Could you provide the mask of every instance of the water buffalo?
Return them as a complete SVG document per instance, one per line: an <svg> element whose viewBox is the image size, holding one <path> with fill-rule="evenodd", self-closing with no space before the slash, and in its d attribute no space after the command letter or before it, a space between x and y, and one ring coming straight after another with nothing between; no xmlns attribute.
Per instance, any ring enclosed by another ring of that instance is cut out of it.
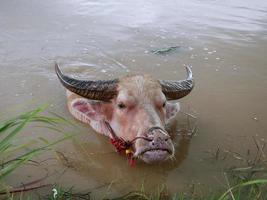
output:
<svg viewBox="0 0 267 200"><path fill-rule="evenodd" d="M186 67L187 73L187 79L177 81L161 80L156 80L148 75L128 75L117 79L109 80L78 80L63 74L60 70L58 64L55 65L56 74L63 85L67 90L67 102L70 113L77 119L90 125L97 132L113 138L120 138L126 141L134 141L132 144L133 157L138 158L147 163L151 163L164 161L173 157L174 153L174 146L169 134L165 129L166 124L175 116L180 109L179 103L170 101L179 99L189 94L193 88L194 84L191 68Z"/></svg>

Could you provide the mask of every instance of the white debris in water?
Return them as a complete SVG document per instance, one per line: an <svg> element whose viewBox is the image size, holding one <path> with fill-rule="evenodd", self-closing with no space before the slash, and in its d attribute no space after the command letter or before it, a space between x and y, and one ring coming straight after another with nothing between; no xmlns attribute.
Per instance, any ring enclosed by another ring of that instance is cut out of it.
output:
<svg viewBox="0 0 267 200"><path fill-rule="evenodd" d="M232 69L235 71L238 69L235 67Z"/></svg>
<svg viewBox="0 0 267 200"><path fill-rule="evenodd" d="M132 58L132 62L135 62L137 60L133 59Z"/></svg>
<svg viewBox="0 0 267 200"><path fill-rule="evenodd" d="M147 50L145 50L144 53L147 54L150 52Z"/></svg>
<svg viewBox="0 0 267 200"><path fill-rule="evenodd" d="M207 51L209 49L206 47L204 47L203 50Z"/></svg>
<svg viewBox="0 0 267 200"><path fill-rule="evenodd" d="M213 50L213 53L216 53L216 50Z"/></svg>
<svg viewBox="0 0 267 200"><path fill-rule="evenodd" d="M101 70L102 73L106 73L107 71L104 69Z"/></svg>
<svg viewBox="0 0 267 200"><path fill-rule="evenodd" d="M220 58L218 57L216 57L216 60L220 60Z"/></svg>
<svg viewBox="0 0 267 200"><path fill-rule="evenodd" d="M208 57L203 58L206 60L208 60Z"/></svg>
<svg viewBox="0 0 267 200"><path fill-rule="evenodd" d="M214 70L217 72L220 70L218 69Z"/></svg>
<svg viewBox="0 0 267 200"><path fill-rule="evenodd" d="M210 54L210 55L214 53L211 51L207 53Z"/></svg>
<svg viewBox="0 0 267 200"><path fill-rule="evenodd" d="M258 121L258 118L257 117L253 117L253 120Z"/></svg>

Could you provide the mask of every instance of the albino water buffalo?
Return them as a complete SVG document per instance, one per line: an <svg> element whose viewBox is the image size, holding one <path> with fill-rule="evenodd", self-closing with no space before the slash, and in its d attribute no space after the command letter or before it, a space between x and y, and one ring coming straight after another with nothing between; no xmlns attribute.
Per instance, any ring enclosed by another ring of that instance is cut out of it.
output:
<svg viewBox="0 0 267 200"><path fill-rule="evenodd" d="M151 163L163 161L172 158L175 152L173 143L168 133L165 129L166 124L176 115L180 108L179 103L171 102L171 100L177 100L189 94L193 88L194 85L191 68L186 67L187 73L187 79L177 81L161 80L156 80L148 75L130 75L111 80L77 80L68 76L64 75L56 63L55 67L56 73L62 84L67 90L67 94L68 108L70 112L76 119L89 124L94 130L111 138L116 139L121 139L127 142L131 149L133 158L138 158L147 163Z"/></svg>

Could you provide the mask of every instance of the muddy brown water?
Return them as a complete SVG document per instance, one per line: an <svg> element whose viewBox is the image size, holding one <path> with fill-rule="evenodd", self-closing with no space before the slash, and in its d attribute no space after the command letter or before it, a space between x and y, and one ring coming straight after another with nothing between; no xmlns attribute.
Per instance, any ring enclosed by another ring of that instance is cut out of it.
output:
<svg viewBox="0 0 267 200"><path fill-rule="evenodd" d="M62 143L54 149L62 153L46 153L39 157L39 161L46 160L37 166L27 165L19 169L7 179L8 183L15 186L50 175L43 183L56 183L67 188L73 187L78 192L91 191L98 197L121 195L144 186L148 191L154 189L159 185L165 184L171 192L182 191L192 185L203 185L207 188L222 187L225 181L221 171L232 163L228 160L213 162L210 152L216 152L217 148L243 153L255 147L252 139L253 135L260 141L266 140L267 130L267 53L267 4L265 0L245 1L238 0L216 1L209 0L203 1L194 0L186 1L115 1L73 0L36 1L2 0L0 4L0 115L2 120L49 102L50 109L68 119L72 119L66 108L65 93L54 72L54 61L61 62L64 72L76 77L97 79L117 77L129 73L147 73L162 79L182 79L185 75L184 65L191 65L197 85L189 96L181 100L182 110L197 116L198 132L190 141L178 135L175 142L177 154L176 161L159 165L146 165L139 162L135 168L128 167L124 158L116 154L106 138L95 133L88 126L78 123L78 128L64 127L69 131L77 135L76 140ZM17 142L21 143L42 136L52 140L57 136L51 130L28 127ZM176 50L166 55L155 55L151 51L172 46L180 46ZM178 118L177 129L182 128L187 121L186 116L179 114ZM44 191L49 191L51 187Z"/></svg>

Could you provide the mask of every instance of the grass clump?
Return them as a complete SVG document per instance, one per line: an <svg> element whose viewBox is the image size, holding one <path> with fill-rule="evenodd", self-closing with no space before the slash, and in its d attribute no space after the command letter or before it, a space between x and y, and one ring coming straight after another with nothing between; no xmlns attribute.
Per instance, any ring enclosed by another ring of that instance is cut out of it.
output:
<svg viewBox="0 0 267 200"><path fill-rule="evenodd" d="M14 141L18 138L19 133L24 129L27 124L34 122L44 127L58 131L60 131L56 126L61 123L68 123L65 119L59 116L54 117L50 117L44 116L40 114L46 107L40 107L38 108L20 115L19 116L5 121L0 123L0 195L12 194L26 191L43 187L41 186L36 186L20 188L12 188L11 191L5 182L6 177L12 173L15 169L29 161L37 155L49 149L54 145L66 139L71 137L71 135L63 134L63 136L55 141L50 142L45 139L41 137L36 140L31 140L23 144L14 145ZM33 147L35 143L38 143L37 147ZM37 142L42 142L41 145ZM25 148L27 150L25 153Z"/></svg>

